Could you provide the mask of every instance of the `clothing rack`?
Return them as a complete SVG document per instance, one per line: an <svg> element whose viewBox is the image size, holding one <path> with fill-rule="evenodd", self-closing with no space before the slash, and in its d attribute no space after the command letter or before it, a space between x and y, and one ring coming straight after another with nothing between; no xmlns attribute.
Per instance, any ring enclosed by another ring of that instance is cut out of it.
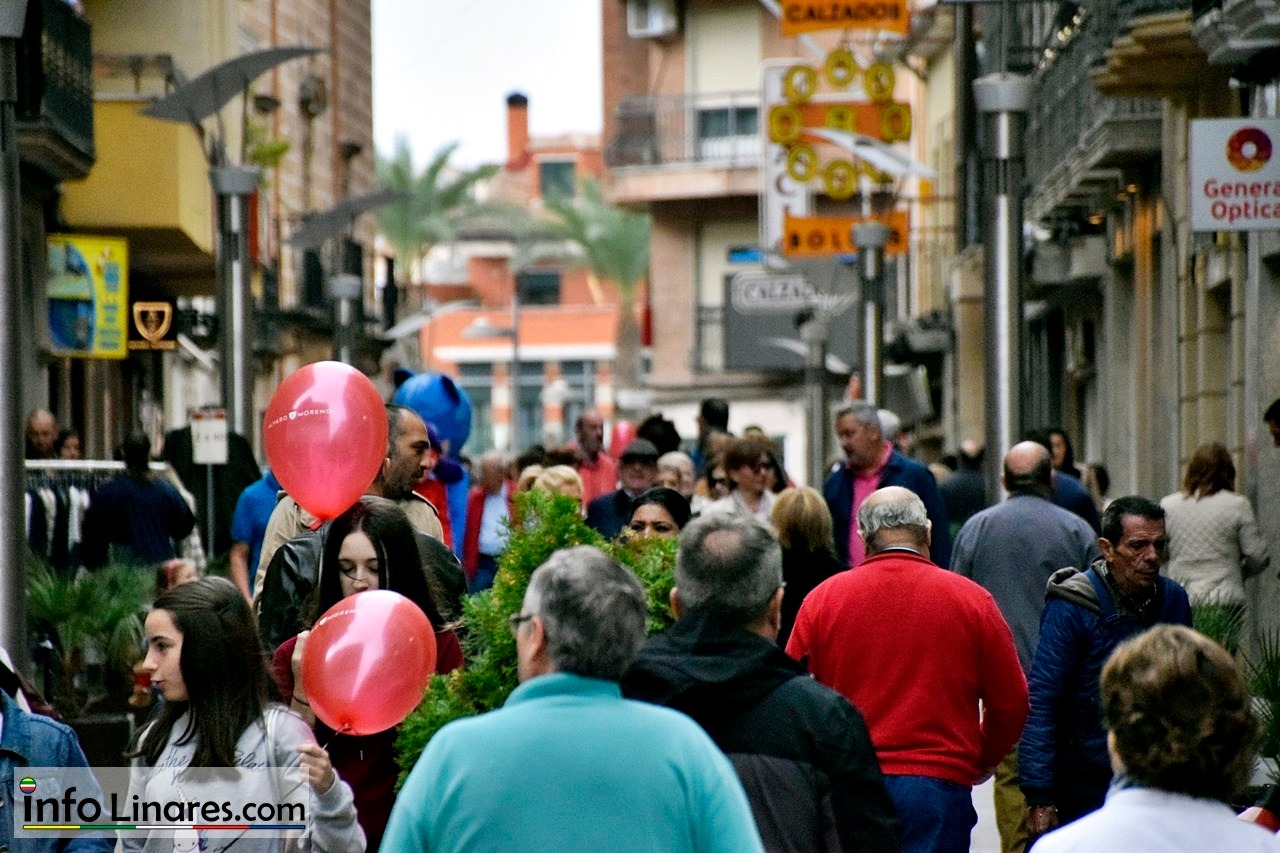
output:
<svg viewBox="0 0 1280 853"><path fill-rule="evenodd" d="M115 477L125 470L124 462L104 460L57 460L25 460L25 528L28 544L32 552L59 572L73 573L80 567L79 551L81 524L91 496L98 486ZM152 462L150 468L154 473L163 474L167 466L162 462Z"/></svg>

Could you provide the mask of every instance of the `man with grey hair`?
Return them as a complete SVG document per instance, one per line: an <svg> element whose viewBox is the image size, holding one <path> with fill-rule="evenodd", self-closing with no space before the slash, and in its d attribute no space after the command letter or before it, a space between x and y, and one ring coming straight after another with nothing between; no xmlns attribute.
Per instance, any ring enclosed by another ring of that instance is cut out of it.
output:
<svg viewBox="0 0 1280 853"><path fill-rule="evenodd" d="M557 552L533 573L519 613L511 615L520 684L501 709L446 725L429 742L397 798L382 846L389 850L586 850L757 851L763 849L745 796L731 765L701 729L686 717L669 710L622 698L618 682L644 641L647 612L645 592L633 574L593 547L579 547Z"/></svg>
<svg viewBox="0 0 1280 853"><path fill-rule="evenodd" d="M893 810L863 718L841 694L808 678L804 668L776 647L783 593L781 548L763 526L739 516L716 514L691 522L681 535L671 604L678 620L668 631L650 639L622 681L624 695L665 705L689 715L702 726L738 769L767 850L898 850L899 844Z"/></svg>
<svg viewBox="0 0 1280 853"><path fill-rule="evenodd" d="M859 566L867 552L857 527L858 510L867 496L877 489L892 486L906 487L922 500L933 528L928 554L935 564L946 568L950 560L950 534L945 506L933 476L926 467L902 454L886 439L878 410L870 403L858 401L842 407L836 414L835 431L847 461L828 476L822 491L832 514L836 551L841 561L852 567Z"/></svg>
<svg viewBox="0 0 1280 853"><path fill-rule="evenodd" d="M976 816L971 799L971 785L986 778L1018 739L1029 710L1027 685L1009 629L991 595L971 580L940 569L926 558L933 526L919 497L901 486L871 492L859 509L857 522L870 556L856 570L840 573L819 585L802 603L787 649L821 682L843 693L864 715L898 818L905 851L967 851Z"/></svg>

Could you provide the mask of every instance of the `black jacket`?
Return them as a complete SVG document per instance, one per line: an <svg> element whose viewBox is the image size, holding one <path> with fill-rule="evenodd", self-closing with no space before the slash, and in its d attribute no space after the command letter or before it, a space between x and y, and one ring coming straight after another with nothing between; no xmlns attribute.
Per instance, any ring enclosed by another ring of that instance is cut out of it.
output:
<svg viewBox="0 0 1280 853"><path fill-rule="evenodd" d="M869 850L894 852L900 848L894 811L861 713L841 695L811 679L802 666L765 639L746 630L721 626L696 614L688 614L667 631L650 639L622 681L624 695L677 709L695 719L732 761L746 790L766 849L773 851Z"/></svg>
<svg viewBox="0 0 1280 853"><path fill-rule="evenodd" d="M324 542L329 527L327 522L318 530L305 533L288 541L278 549L267 566L263 589L258 605L259 632L264 645L271 654L285 640L310 627L302 613L318 577ZM434 578L442 598L438 605L444 618L448 620L456 619L462 612L462 597L465 592L465 578L458 559L442 542L415 529L414 535L424 567Z"/></svg>
<svg viewBox="0 0 1280 853"><path fill-rule="evenodd" d="M600 496L587 503L586 520L587 525L608 539L615 539L629 522L634 502L623 489L619 489Z"/></svg>

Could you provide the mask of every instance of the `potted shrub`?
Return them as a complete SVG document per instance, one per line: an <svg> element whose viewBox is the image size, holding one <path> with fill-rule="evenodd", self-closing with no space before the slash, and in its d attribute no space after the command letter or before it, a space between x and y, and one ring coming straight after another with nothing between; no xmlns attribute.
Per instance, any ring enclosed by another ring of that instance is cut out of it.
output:
<svg viewBox="0 0 1280 853"><path fill-rule="evenodd" d="M143 655L143 619L154 580L143 568L126 565L109 565L95 572L69 577L37 562L28 568L28 621L37 649L37 661L43 651L44 673L36 678L53 708L76 730L91 764L118 766L132 731L132 718L126 713L132 682L131 668Z"/></svg>

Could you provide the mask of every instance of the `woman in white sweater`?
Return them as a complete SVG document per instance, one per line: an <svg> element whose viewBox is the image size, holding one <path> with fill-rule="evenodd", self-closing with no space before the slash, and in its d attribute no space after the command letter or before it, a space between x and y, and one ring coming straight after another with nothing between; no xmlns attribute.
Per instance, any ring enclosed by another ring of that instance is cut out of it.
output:
<svg viewBox="0 0 1280 853"><path fill-rule="evenodd" d="M335 775L327 752L316 743L306 722L270 698L270 678L250 609L243 595L225 578L211 577L175 587L158 597L144 624L149 648L142 667L165 698L165 706L155 721L141 730L134 747L128 803L166 803L164 824L182 823L170 816L189 809L197 825L176 831L171 829L122 833L123 851L228 850L238 853L275 853L296 847L277 830L208 828L210 824L288 824L291 818L259 812L260 804L306 803L302 828L291 830L305 850L356 853L365 849L365 838L357 822L351 789ZM226 801L230 811L206 808ZM237 774L219 773L217 768L236 768ZM152 816L136 823L158 823Z"/></svg>
<svg viewBox="0 0 1280 853"><path fill-rule="evenodd" d="M1230 455L1224 445L1213 443L1200 446L1189 461L1181 490L1162 499L1169 539L1168 576L1185 587L1192 604L1222 610L1218 617L1231 623L1236 630L1227 639L1226 646L1234 651L1246 599L1244 580L1263 570L1269 562L1265 543L1258 530L1253 511L1247 499L1234 492L1236 472Z"/></svg>

